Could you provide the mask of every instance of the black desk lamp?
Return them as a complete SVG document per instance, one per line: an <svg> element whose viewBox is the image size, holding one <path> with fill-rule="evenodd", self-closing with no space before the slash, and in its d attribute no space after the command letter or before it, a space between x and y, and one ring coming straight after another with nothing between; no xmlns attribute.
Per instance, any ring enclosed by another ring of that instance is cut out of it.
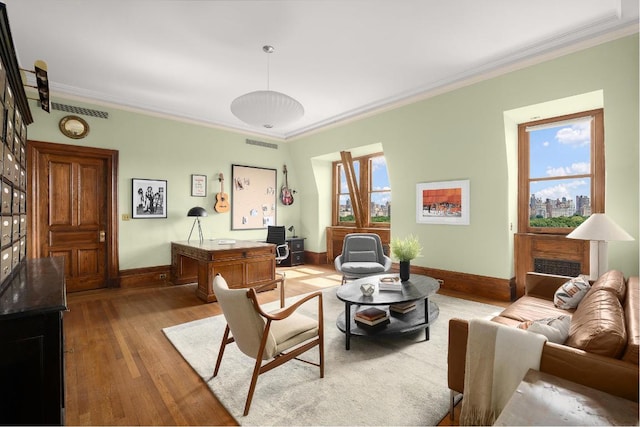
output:
<svg viewBox="0 0 640 427"><path fill-rule="evenodd" d="M208 215L206 210L201 207L192 207L188 212L187 217L195 217L188 240L189 242L194 228L197 222L198 226L199 236L200 243L203 243L204 238L203 237L203 233L201 228L200 217L204 217Z"/></svg>
<svg viewBox="0 0 640 427"><path fill-rule="evenodd" d="M288 228L288 231L292 232L292 237L294 238L298 237L295 234L295 228L293 225Z"/></svg>

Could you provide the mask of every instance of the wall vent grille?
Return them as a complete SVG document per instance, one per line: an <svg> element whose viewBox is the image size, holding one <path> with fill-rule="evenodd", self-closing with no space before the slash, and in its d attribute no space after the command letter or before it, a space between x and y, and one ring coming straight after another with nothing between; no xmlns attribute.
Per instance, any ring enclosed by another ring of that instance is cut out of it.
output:
<svg viewBox="0 0 640 427"><path fill-rule="evenodd" d="M561 275L563 276L576 277L581 274L581 264L578 262L562 260L552 259L534 258L534 272L546 274Z"/></svg>
<svg viewBox="0 0 640 427"><path fill-rule="evenodd" d="M85 108L64 104L52 102L51 105L52 109L71 113L101 118L108 119L109 113L107 112Z"/></svg>
<svg viewBox="0 0 640 427"><path fill-rule="evenodd" d="M273 149L278 149L278 145L273 143L268 143L268 142L246 139L246 144L260 146Z"/></svg>

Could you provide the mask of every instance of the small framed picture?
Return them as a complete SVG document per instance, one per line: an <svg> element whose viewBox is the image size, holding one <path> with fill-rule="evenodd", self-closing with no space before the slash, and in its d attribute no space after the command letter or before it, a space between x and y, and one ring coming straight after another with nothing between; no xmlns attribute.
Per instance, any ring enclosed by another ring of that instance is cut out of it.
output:
<svg viewBox="0 0 640 427"><path fill-rule="evenodd" d="M469 189L470 187L469 180L457 180L440 182L418 183L416 186L416 223L422 224L470 225L470 207L469 202L470 196Z"/></svg>
<svg viewBox="0 0 640 427"><path fill-rule="evenodd" d="M191 196L200 197L206 197L207 177L205 175L191 174Z"/></svg>
<svg viewBox="0 0 640 427"><path fill-rule="evenodd" d="M134 178L132 181L132 214L133 218L167 218L167 180L138 179Z"/></svg>

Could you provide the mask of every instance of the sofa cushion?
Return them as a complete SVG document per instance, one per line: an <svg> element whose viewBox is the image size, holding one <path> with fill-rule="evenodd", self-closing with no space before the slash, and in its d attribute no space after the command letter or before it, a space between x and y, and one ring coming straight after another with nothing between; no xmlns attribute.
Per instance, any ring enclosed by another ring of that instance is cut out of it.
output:
<svg viewBox="0 0 640 427"><path fill-rule="evenodd" d="M500 317L509 318L518 322L531 321L544 318L556 318L562 315L570 315L576 310L572 309L565 310L556 307L552 301L525 295L513 303L500 313Z"/></svg>
<svg viewBox="0 0 640 427"><path fill-rule="evenodd" d="M590 288L589 280L586 276L581 275L577 277L572 278L561 285L556 291L554 295L554 303L557 308L565 309L576 308L581 300L586 294Z"/></svg>
<svg viewBox="0 0 640 427"><path fill-rule="evenodd" d="M607 289L600 289L593 292L589 292L583 299L573 314L569 336L565 344L588 352L608 357L621 358L627 342L624 311L616 295Z"/></svg>
<svg viewBox="0 0 640 427"><path fill-rule="evenodd" d="M519 328L531 332L543 335L547 338L549 342L553 342L559 344L563 344L566 340L568 336L570 327L571 317L567 315L562 315L556 318L549 318L523 322L517 327Z"/></svg>
<svg viewBox="0 0 640 427"><path fill-rule="evenodd" d="M638 275L629 278L627 285L627 294L624 305L628 342L622 360L638 365L640 360L639 354L640 352L640 288Z"/></svg>
<svg viewBox="0 0 640 427"><path fill-rule="evenodd" d="M626 286L624 276L622 272L614 270L611 270L601 275L591 287L590 292L595 292L599 290L606 290L614 294L621 303L624 303L626 292Z"/></svg>

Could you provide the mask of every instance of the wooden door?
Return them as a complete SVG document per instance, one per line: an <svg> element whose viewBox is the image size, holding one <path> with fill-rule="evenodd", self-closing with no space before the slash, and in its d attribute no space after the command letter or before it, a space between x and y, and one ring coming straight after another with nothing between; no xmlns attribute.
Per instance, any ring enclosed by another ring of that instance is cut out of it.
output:
<svg viewBox="0 0 640 427"><path fill-rule="evenodd" d="M49 146L32 147L33 153L29 157L35 164L31 166L33 177L31 212L34 239L31 246L35 257L59 256L64 258L66 285L69 292L108 287L112 281L114 268L117 273L117 262L109 256L114 253L113 245L115 229L115 214L110 207L112 201L111 156L90 155L78 151L82 151L82 147L64 146L67 150L61 150L59 144L49 144Z"/></svg>

